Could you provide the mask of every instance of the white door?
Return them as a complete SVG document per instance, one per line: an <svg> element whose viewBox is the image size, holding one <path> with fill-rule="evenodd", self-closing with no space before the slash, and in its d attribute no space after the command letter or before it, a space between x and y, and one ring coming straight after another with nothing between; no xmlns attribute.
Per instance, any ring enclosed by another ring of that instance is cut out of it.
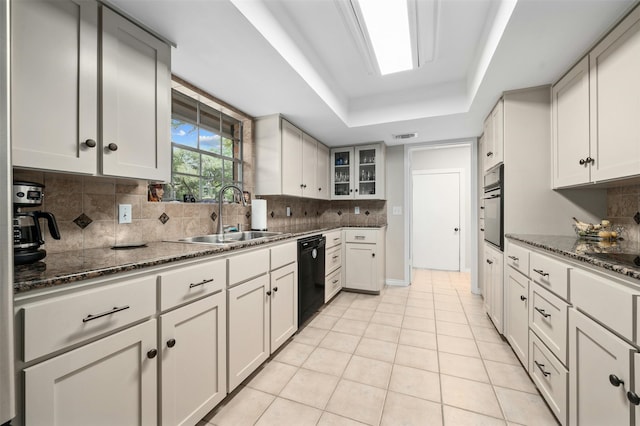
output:
<svg viewBox="0 0 640 426"><path fill-rule="evenodd" d="M431 269L460 271L460 172L415 171L413 175L412 208L412 251L413 267Z"/></svg>
<svg viewBox="0 0 640 426"><path fill-rule="evenodd" d="M297 310L298 296L297 292L298 276L297 263L293 263L270 273L271 280L270 309L270 353L274 352L292 336L296 332L298 323L298 314Z"/></svg>

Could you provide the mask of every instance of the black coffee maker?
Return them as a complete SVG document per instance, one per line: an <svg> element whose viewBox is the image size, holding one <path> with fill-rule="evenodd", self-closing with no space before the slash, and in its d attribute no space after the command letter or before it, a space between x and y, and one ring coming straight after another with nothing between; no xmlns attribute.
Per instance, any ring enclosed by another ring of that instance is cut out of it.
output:
<svg viewBox="0 0 640 426"><path fill-rule="evenodd" d="M47 220L49 231L51 235L54 239L61 239L55 218L51 213L39 211L30 211L22 212L21 209L27 207L36 207L41 205L44 195L43 191L44 185L32 182L14 181L13 186L13 205L14 209L13 222L14 244L14 263L17 265L33 263L43 259L46 255L46 251L38 248L44 243L40 226L39 219L43 218Z"/></svg>

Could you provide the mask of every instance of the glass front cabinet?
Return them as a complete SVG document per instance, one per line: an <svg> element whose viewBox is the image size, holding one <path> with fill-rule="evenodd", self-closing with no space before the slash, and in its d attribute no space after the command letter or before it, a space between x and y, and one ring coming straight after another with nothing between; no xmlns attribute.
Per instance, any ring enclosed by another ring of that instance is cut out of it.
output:
<svg viewBox="0 0 640 426"><path fill-rule="evenodd" d="M384 176L385 171L384 160L384 145L380 144L340 148L331 149L331 185L332 189L331 200L350 199L385 199Z"/></svg>

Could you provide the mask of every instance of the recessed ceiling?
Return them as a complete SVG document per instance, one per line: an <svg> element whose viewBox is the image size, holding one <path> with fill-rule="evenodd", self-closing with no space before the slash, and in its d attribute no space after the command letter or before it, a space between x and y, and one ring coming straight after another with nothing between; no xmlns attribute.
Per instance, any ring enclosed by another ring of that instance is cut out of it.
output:
<svg viewBox="0 0 640 426"><path fill-rule="evenodd" d="M350 24L340 0L138 0L110 0L111 4L177 44L171 56L174 74L253 116L282 113L301 128L330 146L379 141L392 145L406 142L392 135L417 132L411 143L475 137L481 133L483 119L503 91L553 83L595 43L635 2L631 0L526 0L501 2L493 0L416 0L419 42L426 51L422 57L432 57L415 70L382 76L372 69Z"/></svg>

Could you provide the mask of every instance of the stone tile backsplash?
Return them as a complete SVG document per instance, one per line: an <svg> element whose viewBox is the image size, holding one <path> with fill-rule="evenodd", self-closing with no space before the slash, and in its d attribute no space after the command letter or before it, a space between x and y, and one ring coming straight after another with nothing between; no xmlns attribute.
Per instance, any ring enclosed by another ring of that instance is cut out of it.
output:
<svg viewBox="0 0 640 426"><path fill-rule="evenodd" d="M640 226L635 221L633 217L640 209L640 184L609 188L607 191L607 219L616 225L624 226L624 230L622 237L629 241L636 242L640 242Z"/></svg>

